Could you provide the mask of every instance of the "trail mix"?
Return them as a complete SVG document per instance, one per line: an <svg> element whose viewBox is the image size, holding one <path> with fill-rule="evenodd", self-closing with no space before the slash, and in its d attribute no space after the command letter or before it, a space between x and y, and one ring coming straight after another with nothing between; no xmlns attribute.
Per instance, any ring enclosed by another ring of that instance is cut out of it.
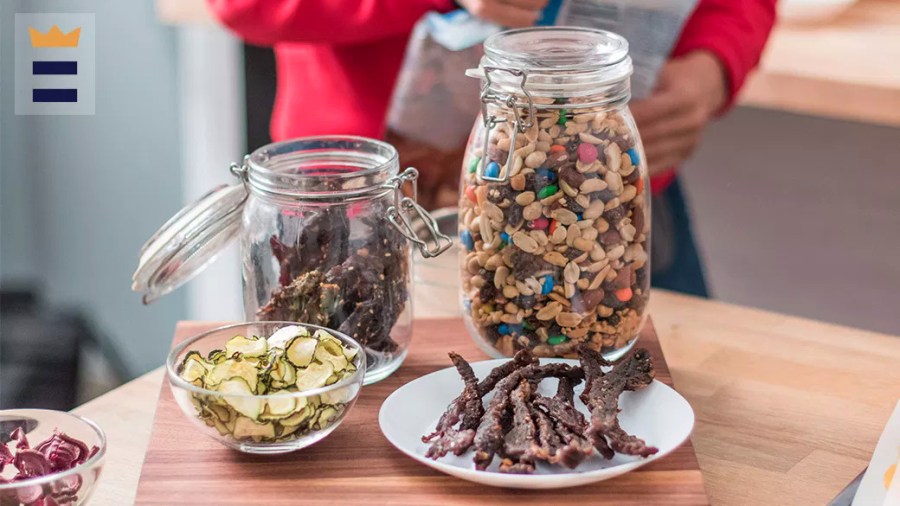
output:
<svg viewBox="0 0 900 506"><path fill-rule="evenodd" d="M191 384L226 395L214 395L191 392L191 399L200 418L210 427L215 427L221 435L243 440L274 442L293 439L315 430L324 429L343 414L346 405L354 396L353 385L317 395L303 396L295 394L333 384L352 375L357 369L358 359L355 351L327 332L318 329L313 335L303 326L290 326L280 329L269 338L236 336L226 343L224 350L213 350L205 357L197 351L187 352L179 368L179 375ZM251 395L272 395L264 399Z"/></svg>
<svg viewBox="0 0 900 506"><path fill-rule="evenodd" d="M638 335L649 294L648 236L649 232L648 197L644 190L646 169L637 148L632 123L617 111L573 109L540 110L531 129L517 135L512 147L509 121L492 129L488 148L483 154L479 142L470 142L470 152L463 172L460 210L461 267L466 310L485 342L509 357L520 349L532 349L537 356L572 356L581 342L605 352L625 347ZM475 175L480 163L485 163L484 175L496 178L505 172L509 155L513 161L508 181L500 183L481 180ZM472 139L482 139L483 131L477 128Z"/></svg>
<svg viewBox="0 0 900 506"><path fill-rule="evenodd" d="M399 346L391 337L390 332L407 303L409 270L408 243L395 228L382 222L387 213L386 204L380 202L381 209L374 209L372 217L359 220L371 231L361 239L351 238L351 220L346 209L339 206L323 208L301 217L296 241L286 244L273 235L268 242L280 267L279 284L266 304L257 313L258 319L268 321L296 321L333 328L352 337L366 347L377 352L393 353Z"/></svg>
<svg viewBox="0 0 900 506"><path fill-rule="evenodd" d="M89 449L85 443L56 430L49 438L31 447L24 431L21 427L14 430L10 435L10 443L12 450L6 443L0 443L0 485L8 484L63 472L82 464L99 452L99 447L94 446ZM14 490L0 490L0 505L6 506L31 505L52 506L78 503L78 493L84 483L81 475L75 473L41 485L21 486ZM3 476L5 466L12 466L17 471L15 475L10 477Z"/></svg>
<svg viewBox="0 0 900 506"><path fill-rule="evenodd" d="M528 349L521 350L508 362L496 368L483 380L479 381L468 363L459 355L451 352L450 357L464 381L464 390L450 405L437 423L433 432L422 437L422 441L431 444L425 455L436 460L451 452L458 456L474 447L474 463L478 470L487 470L496 456L500 456L499 472L529 474L534 472L539 461L573 469L596 453L609 460L617 453L647 457L657 453L658 449L625 432L618 423L619 397L623 392L643 389L653 381L654 371L649 353L643 349L636 350L615 363L606 362L597 351L583 345L578 350L581 366L555 363L540 365ZM539 382L548 377L558 378L557 392L552 398L537 393ZM574 405L574 388L584 380L586 386L579 397L591 412L587 419ZM483 397L493 391L493 396L485 408Z"/></svg>

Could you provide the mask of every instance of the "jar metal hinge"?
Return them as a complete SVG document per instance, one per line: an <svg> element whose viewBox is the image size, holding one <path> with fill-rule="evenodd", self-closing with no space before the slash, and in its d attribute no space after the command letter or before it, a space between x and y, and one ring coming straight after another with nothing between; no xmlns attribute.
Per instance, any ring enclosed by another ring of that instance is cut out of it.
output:
<svg viewBox="0 0 900 506"><path fill-rule="evenodd" d="M531 95L526 88L526 84L528 76L525 71L500 67L484 66L483 70L484 82L480 96L481 100L482 118L484 125L484 132L482 156L478 164L476 175L479 180L494 182L506 182L509 178L514 162L513 154L517 135L526 131L534 126L536 110ZM488 103L500 101L513 111L513 123L510 138L510 150L505 167L495 177L485 174L487 163L487 152L489 145L490 132L497 124L507 122L508 118L491 115L488 111ZM521 78L520 87L522 94L526 97L529 114L528 118L524 118L519 110L516 96L512 94L504 96L491 91L491 72L504 72Z"/></svg>
<svg viewBox="0 0 900 506"><path fill-rule="evenodd" d="M430 258L437 256L451 247L452 241L450 237L440 232L438 224L430 214L421 206L417 202L417 185L418 171L414 168L410 167L400 174L389 179L384 186L394 191L394 205L389 207L387 211L388 219L394 227L418 248L423 257ZM416 216L421 220L428 232L428 237L424 240L419 237L410 219ZM412 186L412 197L408 197L403 194L402 187L406 182L410 182Z"/></svg>

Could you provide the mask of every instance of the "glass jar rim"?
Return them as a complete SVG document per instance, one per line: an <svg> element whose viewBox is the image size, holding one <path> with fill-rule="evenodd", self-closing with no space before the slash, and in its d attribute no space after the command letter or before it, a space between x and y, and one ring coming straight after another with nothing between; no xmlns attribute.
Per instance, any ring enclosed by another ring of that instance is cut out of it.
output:
<svg viewBox="0 0 900 506"><path fill-rule="evenodd" d="M284 195L311 199L322 198L343 198L387 191L385 184L399 173L399 156L396 149L386 142L365 137L348 135L323 135L286 140L268 144L258 148L245 158L246 179L250 187L265 194Z"/></svg>
<svg viewBox="0 0 900 506"><path fill-rule="evenodd" d="M629 79L634 69L628 51L628 42L624 37L609 31L591 28L573 27L530 27L495 33L484 42L485 53L478 68L467 71L467 75L484 79L490 89L506 93L521 94L523 89L533 96L551 98L601 95L605 97L602 102L619 102L628 98L630 91Z"/></svg>

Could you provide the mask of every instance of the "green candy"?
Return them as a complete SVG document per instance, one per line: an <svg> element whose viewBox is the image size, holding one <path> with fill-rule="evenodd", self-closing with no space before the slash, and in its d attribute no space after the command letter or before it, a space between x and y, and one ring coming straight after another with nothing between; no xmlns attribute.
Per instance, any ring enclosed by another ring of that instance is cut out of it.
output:
<svg viewBox="0 0 900 506"><path fill-rule="evenodd" d="M566 124L568 111L565 109L560 109L559 115L558 124L563 126Z"/></svg>
<svg viewBox="0 0 900 506"><path fill-rule="evenodd" d="M564 335L555 335L548 338L547 343L551 345L556 345L561 344L567 341L568 341L568 337Z"/></svg>
<svg viewBox="0 0 900 506"><path fill-rule="evenodd" d="M546 198L555 194L559 191L558 187L555 185L549 185L542 188L538 193L538 199L542 199Z"/></svg>
<svg viewBox="0 0 900 506"><path fill-rule="evenodd" d="M480 161L480 157L473 157L469 165L468 170L469 173L475 173L477 169L478 164Z"/></svg>

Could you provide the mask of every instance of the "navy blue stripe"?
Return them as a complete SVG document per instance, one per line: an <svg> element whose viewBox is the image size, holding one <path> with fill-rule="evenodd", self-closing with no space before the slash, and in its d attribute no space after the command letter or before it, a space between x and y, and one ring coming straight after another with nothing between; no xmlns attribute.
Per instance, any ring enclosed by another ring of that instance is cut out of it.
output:
<svg viewBox="0 0 900 506"><path fill-rule="evenodd" d="M543 9L540 17L536 24L538 26L554 26L556 22L563 3L562 0L549 0Z"/></svg>
<svg viewBox="0 0 900 506"><path fill-rule="evenodd" d="M77 102L77 89L33 89L33 102Z"/></svg>
<svg viewBox="0 0 900 506"><path fill-rule="evenodd" d="M77 61L33 61L33 75L77 75Z"/></svg>

